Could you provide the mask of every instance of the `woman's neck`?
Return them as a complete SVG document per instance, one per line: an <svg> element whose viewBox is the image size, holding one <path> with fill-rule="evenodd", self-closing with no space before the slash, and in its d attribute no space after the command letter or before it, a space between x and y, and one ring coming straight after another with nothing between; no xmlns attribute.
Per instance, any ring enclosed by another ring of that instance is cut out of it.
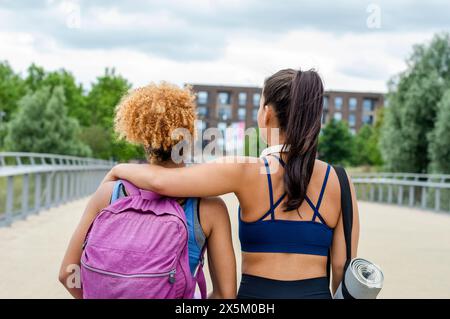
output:
<svg viewBox="0 0 450 319"><path fill-rule="evenodd" d="M270 133L267 137L267 144L269 147L277 145L281 145L285 144L286 138L285 140L285 135L280 133L277 137L275 136L271 136L271 134Z"/></svg>

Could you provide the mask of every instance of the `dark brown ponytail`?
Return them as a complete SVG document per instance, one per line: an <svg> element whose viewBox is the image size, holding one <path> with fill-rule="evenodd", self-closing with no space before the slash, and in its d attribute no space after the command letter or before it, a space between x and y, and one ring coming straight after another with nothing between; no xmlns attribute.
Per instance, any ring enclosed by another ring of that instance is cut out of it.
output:
<svg viewBox="0 0 450 319"><path fill-rule="evenodd" d="M303 72L290 69L285 69L278 72L266 79L263 92L266 105L272 105L275 109L280 126L286 137L285 144L290 146L287 154L284 181L287 194L286 211L295 210L301 205L305 198L308 185L312 175L317 151L318 137L320 132L323 101L323 85L320 76L313 70Z"/></svg>

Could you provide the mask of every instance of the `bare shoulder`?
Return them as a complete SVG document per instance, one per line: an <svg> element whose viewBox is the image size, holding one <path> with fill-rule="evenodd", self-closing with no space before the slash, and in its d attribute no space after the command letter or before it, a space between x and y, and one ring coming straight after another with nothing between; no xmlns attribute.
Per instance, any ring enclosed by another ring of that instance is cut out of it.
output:
<svg viewBox="0 0 450 319"><path fill-rule="evenodd" d="M109 181L100 185L92 196L90 201L91 201L93 205L97 207L100 210L109 205L113 190L114 186L116 182L114 181Z"/></svg>
<svg viewBox="0 0 450 319"><path fill-rule="evenodd" d="M200 213L202 218L204 214L205 215L212 216L213 214L216 218L217 217L221 215L224 215L228 217L228 210L226 205L222 198L218 197L206 197L201 199L200 204Z"/></svg>
<svg viewBox="0 0 450 319"><path fill-rule="evenodd" d="M327 199L331 200L333 202L340 202L340 198L341 194L339 180L336 172L333 166L326 162L320 160L316 160L314 171L315 178L318 184L322 185L329 164L330 166L330 170L325 190Z"/></svg>
<svg viewBox="0 0 450 319"><path fill-rule="evenodd" d="M222 198L218 197L205 197L200 200L199 212L200 216L200 222L206 236L208 237L214 227L218 227L220 225L224 227L228 227L229 223L229 219L228 210L226 205Z"/></svg>

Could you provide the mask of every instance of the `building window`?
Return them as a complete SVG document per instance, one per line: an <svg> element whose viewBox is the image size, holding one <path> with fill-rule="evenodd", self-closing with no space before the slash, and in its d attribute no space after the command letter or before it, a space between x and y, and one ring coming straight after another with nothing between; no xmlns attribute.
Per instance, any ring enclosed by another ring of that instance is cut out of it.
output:
<svg viewBox="0 0 450 319"><path fill-rule="evenodd" d="M231 105L220 105L218 109L218 116L220 120L226 120L231 119L232 115Z"/></svg>
<svg viewBox="0 0 450 319"><path fill-rule="evenodd" d="M219 92L218 95L218 104L225 105L231 104L231 96L229 92Z"/></svg>
<svg viewBox="0 0 450 319"><path fill-rule="evenodd" d="M371 124L369 125L373 124L373 115L363 115L362 120L363 123L366 124Z"/></svg>
<svg viewBox="0 0 450 319"><path fill-rule="evenodd" d="M238 108L238 120L242 120L241 121L246 119L246 109L241 107L242 108Z"/></svg>
<svg viewBox="0 0 450 319"><path fill-rule="evenodd" d="M335 97L334 102L336 111L337 110L341 110L342 108L343 101L342 97Z"/></svg>
<svg viewBox="0 0 450 319"><path fill-rule="evenodd" d="M217 143L219 147L224 147L225 143L226 135L227 124L224 122L219 122L217 127L219 131L221 136L217 138Z"/></svg>
<svg viewBox="0 0 450 319"><path fill-rule="evenodd" d="M354 127L356 124L356 118L354 114L349 114L348 122L350 127Z"/></svg>
<svg viewBox="0 0 450 319"><path fill-rule="evenodd" d="M217 98L217 115L220 120L226 120L231 119L232 115L231 96L232 95L228 92L219 92Z"/></svg>
<svg viewBox="0 0 450 319"><path fill-rule="evenodd" d="M363 101L363 108L364 112L372 112L374 111L374 107L375 105L374 100L369 98L365 98Z"/></svg>
<svg viewBox="0 0 450 319"><path fill-rule="evenodd" d="M356 134L356 130L354 128L350 128L350 132L353 136L354 135Z"/></svg>
<svg viewBox="0 0 450 319"><path fill-rule="evenodd" d="M241 106L245 106L247 102L247 93L243 92L240 92L238 96L238 105Z"/></svg>
<svg viewBox="0 0 450 319"><path fill-rule="evenodd" d="M326 110L328 109L329 100L328 96L324 96L323 101L323 109Z"/></svg>
<svg viewBox="0 0 450 319"><path fill-rule="evenodd" d="M208 92L204 91L199 91L197 95L197 102L200 106L201 105L207 104L208 100Z"/></svg>
<svg viewBox="0 0 450 319"><path fill-rule="evenodd" d="M253 106L255 107L259 107L260 101L260 97L262 96L258 93L254 93L256 94L253 94Z"/></svg>
<svg viewBox="0 0 450 319"><path fill-rule="evenodd" d="M342 113L340 112L335 112L333 116L333 118L337 121L341 121L342 119Z"/></svg>
<svg viewBox="0 0 450 319"><path fill-rule="evenodd" d="M349 110L352 111L356 111L357 107L357 99L353 97L349 98Z"/></svg>
<svg viewBox="0 0 450 319"><path fill-rule="evenodd" d="M201 117L206 117L208 114L208 108L205 106L197 106L197 115Z"/></svg>
<svg viewBox="0 0 450 319"><path fill-rule="evenodd" d="M252 111L252 119L255 123L257 121L258 113L258 109L254 108Z"/></svg>

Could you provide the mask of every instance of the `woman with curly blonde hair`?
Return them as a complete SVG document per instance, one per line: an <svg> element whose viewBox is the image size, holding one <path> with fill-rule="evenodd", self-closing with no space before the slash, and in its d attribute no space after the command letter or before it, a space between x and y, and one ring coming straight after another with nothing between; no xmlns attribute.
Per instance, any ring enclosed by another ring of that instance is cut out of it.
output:
<svg viewBox="0 0 450 319"><path fill-rule="evenodd" d="M178 129L187 130L190 134L194 134L195 109L194 97L189 88L182 89L174 85L163 82L159 84L151 84L137 89L125 96L116 108L115 129L120 137L130 142L142 145L151 164L167 168L176 168L184 165L174 163L171 158L172 149L183 137L172 139L173 132ZM189 240L188 245L190 270L193 274L200 260L203 247L207 246L209 267L213 288L210 298L235 298L236 292L236 265L234 252L231 239L231 228L227 209L223 201L217 197L187 198L177 200L185 211L188 228ZM75 298L82 298L82 288L70 288L66 282L71 273L67 271L69 265L80 265L83 243L89 228L99 212L110 204L114 192L118 198L127 196L127 188L119 181L103 183L91 198L82 217L80 222L73 235L62 263L60 271L60 281Z"/></svg>

